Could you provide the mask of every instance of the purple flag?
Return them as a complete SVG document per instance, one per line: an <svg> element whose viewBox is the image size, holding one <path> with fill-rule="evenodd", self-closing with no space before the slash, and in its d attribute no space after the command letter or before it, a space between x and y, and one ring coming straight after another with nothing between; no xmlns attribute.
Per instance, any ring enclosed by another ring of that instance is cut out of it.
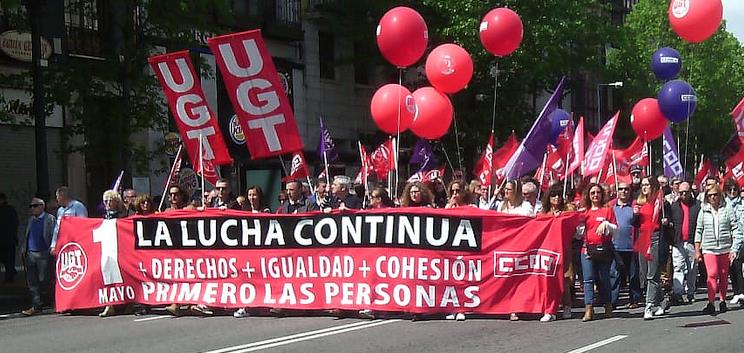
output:
<svg viewBox="0 0 744 353"><path fill-rule="evenodd" d="M667 126L663 134L663 148L664 170L664 176L671 177L684 178L684 171L679 156L678 149L676 144L670 127Z"/></svg>
<svg viewBox="0 0 744 353"><path fill-rule="evenodd" d="M540 167L542 162L546 147L550 140L552 125L550 117L557 108L562 96L565 80L565 75L560 81L553 93L546 103L538 117L533 124L527 135L522 141L520 145L504 167L506 171L506 178L510 180L518 178Z"/></svg>
<svg viewBox="0 0 744 353"><path fill-rule="evenodd" d="M320 136L318 148L318 153L321 159L323 159L325 153L325 157L329 163L334 161L338 158L338 154L335 149L335 145L331 137L330 133L326 127L323 122L322 117L319 116L320 126Z"/></svg>
<svg viewBox="0 0 744 353"><path fill-rule="evenodd" d="M436 168L438 161L432 150L431 146L428 141L423 139L419 139L416 143L413 149L409 164L415 164L420 163L421 165L419 171L427 171Z"/></svg>

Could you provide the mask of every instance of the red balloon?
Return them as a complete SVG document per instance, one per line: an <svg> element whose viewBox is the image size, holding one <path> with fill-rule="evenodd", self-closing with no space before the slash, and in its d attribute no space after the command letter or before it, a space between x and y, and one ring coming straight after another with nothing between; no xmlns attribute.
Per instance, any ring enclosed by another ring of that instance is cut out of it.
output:
<svg viewBox="0 0 744 353"><path fill-rule="evenodd" d="M651 141L661 136L668 123L661 111L656 98L645 98L636 103L632 110L630 119L631 125L637 136L646 141Z"/></svg>
<svg viewBox="0 0 744 353"><path fill-rule="evenodd" d="M487 13L480 24L480 29L479 33L481 42L487 51L497 56L503 57L509 55L518 48L523 38L523 25L519 15L515 12L507 8L496 8Z"/></svg>
<svg viewBox="0 0 744 353"><path fill-rule="evenodd" d="M387 84L378 89L373 96L371 103L371 114L374 121L381 131L391 135L407 130L412 124L416 110L415 101L410 91L406 88L397 84Z"/></svg>
<svg viewBox="0 0 744 353"><path fill-rule="evenodd" d="M473 63L471 58L467 51L458 45L452 44L444 44L435 48L427 57L425 69L428 80L437 90L447 93L454 93L464 88L473 76Z"/></svg>
<svg viewBox="0 0 744 353"><path fill-rule="evenodd" d="M417 90L413 93L417 110L411 129L414 134L422 138L430 140L438 139L446 134L452 122L453 116L453 107L449 99L445 94L438 91L432 87L424 87Z"/></svg>
<svg viewBox="0 0 744 353"><path fill-rule="evenodd" d="M722 20L723 8L721 0L672 0L669 7L668 16L672 29L682 38L687 41L693 43L698 43L707 39L715 33L718 29Z"/></svg>
<svg viewBox="0 0 744 353"><path fill-rule="evenodd" d="M377 27L376 38L379 49L385 59L391 63L399 67L406 67L412 65L420 59L426 50L428 42L428 31L427 26L423 18L419 13L412 9L407 7L397 7L388 11L381 19Z"/></svg>

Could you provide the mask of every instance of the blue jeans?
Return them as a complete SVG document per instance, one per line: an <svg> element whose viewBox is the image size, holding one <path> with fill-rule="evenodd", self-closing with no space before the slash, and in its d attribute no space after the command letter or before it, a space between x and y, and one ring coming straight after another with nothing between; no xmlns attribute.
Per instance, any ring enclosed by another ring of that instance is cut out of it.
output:
<svg viewBox="0 0 744 353"><path fill-rule="evenodd" d="M612 303L616 305L618 301L621 285L624 282L629 285L630 303L641 303L642 294L640 285L638 259L637 253L630 251L619 251L617 252L624 264L620 266L613 259L610 269L610 273L612 292ZM620 271L618 267L621 267Z"/></svg>
<svg viewBox="0 0 744 353"><path fill-rule="evenodd" d="M585 253L581 253L581 260L584 288L584 301L585 305L593 305L594 301L594 285L596 280L599 288L601 301L605 304L610 304L611 300L610 291L611 291L610 280L610 273L611 261L604 261L590 260Z"/></svg>

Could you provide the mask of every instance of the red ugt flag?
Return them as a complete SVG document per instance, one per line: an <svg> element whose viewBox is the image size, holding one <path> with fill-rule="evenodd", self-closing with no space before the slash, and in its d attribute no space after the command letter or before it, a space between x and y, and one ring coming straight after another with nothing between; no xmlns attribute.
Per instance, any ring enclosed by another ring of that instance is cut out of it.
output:
<svg viewBox="0 0 744 353"><path fill-rule="evenodd" d="M726 164L728 172L727 175L737 181L737 185L744 186L744 148L741 148L738 153L726 160L725 164Z"/></svg>
<svg viewBox="0 0 744 353"><path fill-rule="evenodd" d="M263 40L260 30L253 30L208 39L208 44L215 57L216 62L224 79L225 87L244 133L246 134L246 140L252 159L260 159L302 150L303 146L291 106L281 84L271 56Z"/></svg>
<svg viewBox="0 0 744 353"><path fill-rule="evenodd" d="M379 178L386 178L389 171L395 170L396 165L394 151L393 140L389 139L373 151L369 157L370 161L369 161L372 167Z"/></svg>
<svg viewBox="0 0 744 353"><path fill-rule="evenodd" d="M612 138L619 115L619 111L603 127L591 143L585 155L585 168L583 176L590 176L598 173L605 165L605 161L612 144Z"/></svg>
<svg viewBox="0 0 744 353"><path fill-rule="evenodd" d="M202 89L199 83L199 77L195 72L187 50L150 57L148 61L158 80L169 105L171 113L175 121L193 166L199 165L199 140L201 135L204 140L204 159L218 165L230 164L232 160L224 140L215 115L209 107Z"/></svg>

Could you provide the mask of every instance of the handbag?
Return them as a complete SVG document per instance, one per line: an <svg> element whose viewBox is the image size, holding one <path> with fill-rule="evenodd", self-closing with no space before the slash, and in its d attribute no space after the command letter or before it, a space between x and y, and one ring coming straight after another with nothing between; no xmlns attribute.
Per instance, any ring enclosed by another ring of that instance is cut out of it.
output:
<svg viewBox="0 0 744 353"><path fill-rule="evenodd" d="M605 242L601 244L586 244L586 248L587 254L591 260L595 260L604 262L608 262L614 259L614 247L612 241L608 242Z"/></svg>

